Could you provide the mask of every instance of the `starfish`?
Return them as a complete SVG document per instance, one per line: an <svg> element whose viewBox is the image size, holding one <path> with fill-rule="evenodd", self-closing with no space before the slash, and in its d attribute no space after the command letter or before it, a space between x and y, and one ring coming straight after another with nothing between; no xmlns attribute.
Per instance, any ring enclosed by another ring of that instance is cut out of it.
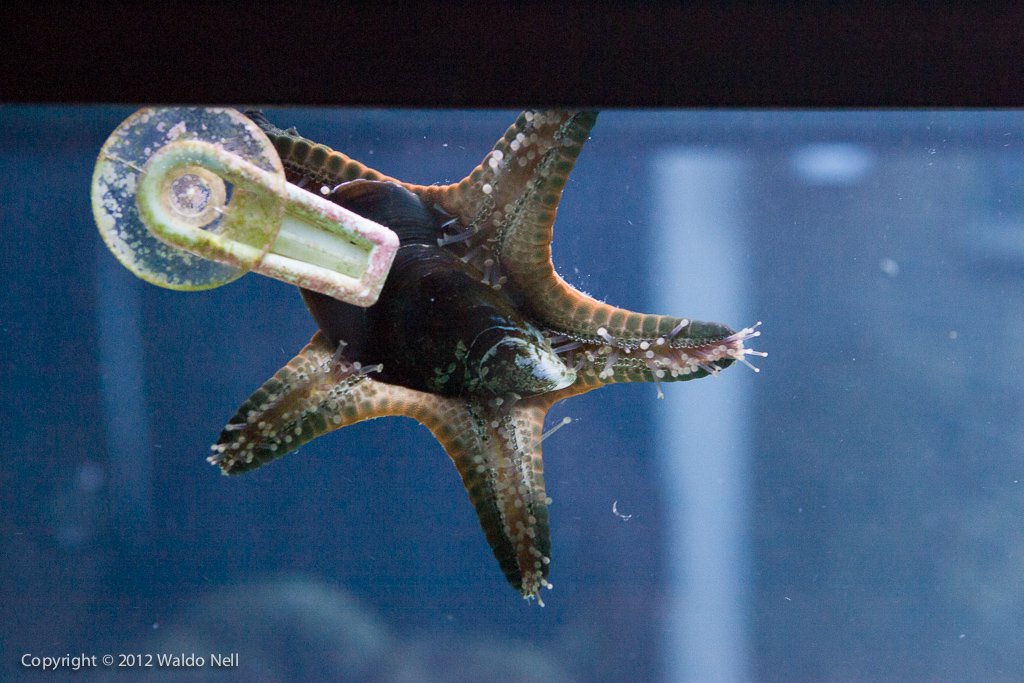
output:
<svg viewBox="0 0 1024 683"><path fill-rule="evenodd" d="M258 113L249 114L275 144L290 182L322 194L400 232L402 246L379 302L365 311L303 289L304 298L320 328L306 347L244 402L225 427L209 459L228 475L247 471L280 457L322 434L364 420L385 416L409 416L429 428L456 466L491 547L509 583L526 598L540 598L541 588L550 588L550 529L541 453L545 415L555 402L619 382L656 382L671 382L715 375L736 360L747 364L746 355L766 355L743 346L746 340L758 336L757 325L736 331L722 324L631 312L596 300L574 289L555 272L551 259L552 226L564 186L598 114L588 111L524 111L477 167L457 184L423 186L388 177L338 152L270 124ZM470 332L478 308L487 310L487 323ZM500 337L484 344L478 340L497 331Z"/></svg>

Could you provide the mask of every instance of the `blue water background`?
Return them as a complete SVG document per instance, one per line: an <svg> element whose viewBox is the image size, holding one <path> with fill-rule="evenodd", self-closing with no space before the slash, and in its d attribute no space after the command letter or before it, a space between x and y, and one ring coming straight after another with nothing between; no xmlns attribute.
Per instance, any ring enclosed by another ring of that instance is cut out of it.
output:
<svg viewBox="0 0 1024 683"><path fill-rule="evenodd" d="M294 288L254 275L206 293L174 293L136 280L107 253L93 223L88 190L96 154L106 137L135 107L38 107L0 106L2 453L0 460L0 679L30 678L21 655L238 651L239 670L163 671L186 680L518 680L662 680L686 677L672 667L670 546L683 542L666 525L667 511L684 502L666 497L654 437L660 410L701 400L703 380L667 388L663 403L652 386L617 386L567 401L548 416L576 420L545 443L545 479L552 499L553 584L543 609L524 603L503 580L454 469L430 433L409 419L386 419L345 428L251 474L226 479L204 461L210 444L240 403L308 341L315 328ZM738 680L1020 680L1024 671L1024 366L1024 117L1017 112L603 112L566 190L555 227L555 266L571 284L613 304L648 311L662 281L651 265L658 249L652 175L664 155L695 152L738 159L743 182L732 195L745 232L735 252L750 285L742 305L766 324L756 347L770 351L745 400L751 437L745 482L742 652ZM517 112L270 110L268 117L405 181L456 182L481 159ZM106 680L114 671L61 672L47 680ZM709 224L688 246L699 253L720 238ZM701 459L700 438L673 446L678 458Z"/></svg>

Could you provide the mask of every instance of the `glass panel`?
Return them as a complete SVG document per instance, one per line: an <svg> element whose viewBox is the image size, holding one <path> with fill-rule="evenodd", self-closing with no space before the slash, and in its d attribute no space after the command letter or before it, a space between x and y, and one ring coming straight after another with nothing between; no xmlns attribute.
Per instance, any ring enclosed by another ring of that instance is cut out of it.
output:
<svg viewBox="0 0 1024 683"><path fill-rule="evenodd" d="M74 655L151 655L193 653L211 670L214 655L239 654L216 672L220 680L587 680L1011 680L1024 678L1021 660L1024 476L1024 369L1014 350L1024 335L1024 117L1018 112L603 111L567 184L555 223L554 264L570 285L617 306L744 326L763 321L758 375L737 363L719 377L665 385L623 384L564 401L550 410L546 427L573 420L543 443L552 532L551 583L543 609L523 602L502 576L457 474L438 442L411 419L387 418L346 427L252 473L225 479L205 461L210 446L241 402L308 342L316 326L293 287L251 274L217 290L173 293L136 280L107 252L92 221L88 189L97 152L132 107L2 107L0 111L0 215L4 244L2 323L4 457L0 461L4 558L0 565L0 679L19 677L48 655L67 671ZM419 183L457 182L484 157L519 112L267 109L268 118L402 180ZM80 679L104 680L118 671L98 665Z"/></svg>

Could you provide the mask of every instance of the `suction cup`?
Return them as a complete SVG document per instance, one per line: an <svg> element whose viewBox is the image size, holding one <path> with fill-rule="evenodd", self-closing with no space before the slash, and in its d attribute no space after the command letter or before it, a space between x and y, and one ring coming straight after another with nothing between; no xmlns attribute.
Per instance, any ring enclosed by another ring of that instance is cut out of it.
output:
<svg viewBox="0 0 1024 683"><path fill-rule="evenodd" d="M154 284L176 290L212 289L235 279L257 266L275 241L284 216L287 195L283 167L271 143L253 122L231 109L177 108L146 108L129 117L110 136L101 150L93 175L92 200L95 221L108 247L123 265L139 277Z"/></svg>

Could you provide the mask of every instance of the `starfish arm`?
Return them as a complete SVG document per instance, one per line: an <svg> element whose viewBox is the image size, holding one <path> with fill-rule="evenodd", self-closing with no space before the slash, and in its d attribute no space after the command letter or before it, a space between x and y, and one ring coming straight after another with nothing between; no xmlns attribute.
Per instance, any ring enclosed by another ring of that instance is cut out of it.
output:
<svg viewBox="0 0 1024 683"><path fill-rule="evenodd" d="M319 183L332 188L341 183L359 179L393 182L421 195L440 196L446 193L451 186L428 186L406 183L375 170L323 144L314 142L300 135L294 128L282 129L269 122L261 112L249 111L245 114L262 129L274 146L286 171L288 181L302 186L311 182Z"/></svg>
<svg viewBox="0 0 1024 683"><path fill-rule="evenodd" d="M378 370L378 366L364 368L348 360L338 347L330 342L322 332L317 332L309 344L246 400L224 428L208 461L220 467L225 474L239 474L259 467L285 455L323 434L364 420L388 416L408 416L426 425L440 438L451 439L455 437L453 425L466 425L465 406L462 400L434 395L372 379L367 373Z"/></svg>
<svg viewBox="0 0 1024 683"><path fill-rule="evenodd" d="M611 382L688 380L716 373L736 360L746 363L745 355L764 355L743 347L743 341L759 334L753 327L736 332L724 325L668 316L643 314L608 305L574 289L555 272L551 257L554 218L566 181L596 120L596 112L524 111L475 170L438 200L440 207L460 219L473 236L455 239L454 248L465 251L462 258L482 271L484 281L500 287L504 278L523 299L528 312L562 348L576 348L565 353L564 362L582 372L576 390L585 391Z"/></svg>
<svg viewBox="0 0 1024 683"><path fill-rule="evenodd" d="M484 252L493 252L518 282L518 252L520 247L530 250L531 235L514 235L513 226L526 225L536 229L541 253L530 253L525 269L529 269L537 261L550 263L551 228L564 186L579 154L597 118L596 111L530 110L521 113L481 162L460 182L449 186L429 188L430 198L445 211L458 219L463 227L473 233L472 244L481 244ZM476 252L476 261L483 261L485 256Z"/></svg>
<svg viewBox="0 0 1024 683"><path fill-rule="evenodd" d="M492 549L510 583L526 597L535 597L546 583L551 544L539 438L546 409L523 400L509 407L494 399L485 404L475 400L434 395L374 380L337 352L323 334L318 332L304 349L247 399L224 429L209 460L227 474L237 474L254 469L288 453L320 435L360 421L385 416L407 416L425 425L441 443L459 472Z"/></svg>
<svg viewBox="0 0 1024 683"><path fill-rule="evenodd" d="M456 212L465 220L466 205L479 207L470 224L483 223L476 229L491 236L494 242L492 249L499 268L528 302L533 314L547 327L566 334L596 337L595 331L602 327L613 337L639 340L669 335L683 319L677 317L637 313L600 302L577 290L562 279L554 269L551 250L554 220L566 183L596 120L597 112L524 111L480 165L450 193L462 196L461 205L452 200L440 202L445 209ZM710 332L706 329L685 329L675 334L696 339L730 334L733 330Z"/></svg>
<svg viewBox="0 0 1024 683"><path fill-rule="evenodd" d="M396 399L391 394L398 389L369 378L365 370L345 359L326 338L321 331L300 352L246 400L224 428L208 460L213 464L219 465L225 474L237 474L259 467L292 451L316 437L345 425L389 413L386 407Z"/></svg>
<svg viewBox="0 0 1024 683"><path fill-rule="evenodd" d="M484 282L499 283L504 275L525 301L530 313L551 333L599 347L610 343L626 353L631 346L656 345L660 338L676 349L686 347L692 349L728 339L735 332L726 326L669 316L643 314L608 305L577 290L562 279L553 268L551 246L555 216L566 182L597 118L596 111L524 111L484 159L460 184L432 190L441 192L435 203L458 219L473 236L453 238L464 259L484 274ZM651 381L645 363L627 363L621 369L633 381ZM713 359L697 358L710 367ZM692 378L703 374L678 372Z"/></svg>
<svg viewBox="0 0 1024 683"><path fill-rule="evenodd" d="M734 362L739 361L758 371L745 357L753 355L764 357L766 353L747 348L745 342L760 335L759 324L734 332L725 325L681 320L668 334L655 337L614 337L602 326L592 335L574 335L558 334L553 337L555 351L566 365L575 370L577 378L574 384L555 394L559 400L613 383L632 382L667 382L684 381L717 374Z"/></svg>
<svg viewBox="0 0 1024 683"><path fill-rule="evenodd" d="M546 405L526 398L509 406L494 400L485 403L471 399L459 399L464 408L459 415L451 415L445 420L420 419L441 442L456 466L494 554L509 583L527 598L539 598L541 588L550 586L547 580L550 561L550 531L541 452L541 438Z"/></svg>

